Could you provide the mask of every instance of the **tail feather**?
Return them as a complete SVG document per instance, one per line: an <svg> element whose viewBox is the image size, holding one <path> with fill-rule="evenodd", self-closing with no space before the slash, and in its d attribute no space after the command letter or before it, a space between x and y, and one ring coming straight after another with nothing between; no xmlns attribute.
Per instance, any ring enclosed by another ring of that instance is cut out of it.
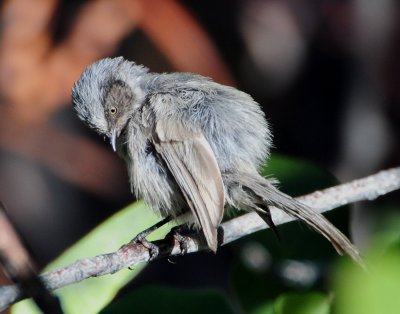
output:
<svg viewBox="0 0 400 314"><path fill-rule="evenodd" d="M357 249L345 235L332 224L321 214L313 210L309 207L301 203L280 191L265 178L259 177L263 180L246 180L246 187L251 190L267 204L274 206L282 210L288 214L304 222L329 240L340 255L345 254L349 255L353 260L364 268L365 268L364 264Z"/></svg>
<svg viewBox="0 0 400 314"><path fill-rule="evenodd" d="M264 220L271 229L279 241L281 238L277 228L273 221L269 207L265 204L261 204L260 207L257 206L254 208L256 213Z"/></svg>

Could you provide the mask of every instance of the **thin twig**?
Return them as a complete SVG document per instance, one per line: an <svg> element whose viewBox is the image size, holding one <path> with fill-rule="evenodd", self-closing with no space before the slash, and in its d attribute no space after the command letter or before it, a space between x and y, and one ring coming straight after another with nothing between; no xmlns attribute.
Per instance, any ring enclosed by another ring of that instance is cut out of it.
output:
<svg viewBox="0 0 400 314"><path fill-rule="evenodd" d="M136 243L132 243L124 246L115 252L97 256L93 258L81 259L70 265L52 272L45 273L40 276L50 291L93 277L96 277L114 273L124 268L130 267L150 261L150 252L144 245ZM322 213L344 205L363 200L371 200L395 190L400 189L400 167L379 172L379 173L364 178L316 192L297 198L301 202ZM268 227L256 213L249 213L226 222L220 226L221 246L233 241ZM203 250L207 250L207 246L201 233L196 233L186 237L184 252L178 240L173 237L153 242L161 249L156 259L171 256L197 252ZM2 286L0 290L0 311L22 298L21 291L15 286ZM287 215L279 209L271 208L271 213L276 226L296 219Z"/></svg>
<svg viewBox="0 0 400 314"><path fill-rule="evenodd" d="M19 293L28 297L32 297L43 313L58 313L63 314L58 298L51 295L37 274L31 258L28 253L18 235L7 215L3 205L0 201L0 264L6 273L13 281L18 283L20 288Z"/></svg>

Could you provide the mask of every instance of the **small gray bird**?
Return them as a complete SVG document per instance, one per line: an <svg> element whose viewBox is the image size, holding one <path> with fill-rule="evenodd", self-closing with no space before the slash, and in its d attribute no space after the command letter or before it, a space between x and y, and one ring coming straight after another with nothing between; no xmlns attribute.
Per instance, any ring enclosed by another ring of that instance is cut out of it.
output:
<svg viewBox="0 0 400 314"><path fill-rule="evenodd" d="M209 78L189 73L151 73L144 67L119 57L103 59L89 66L73 87L72 96L76 111L80 118L99 133L110 138L112 147L126 160L132 191L163 217L174 219L188 212L194 216L195 223L202 229L209 248L215 252L217 248L217 229L223 217L225 208L233 208L256 212L275 230L268 206L274 206L301 220L326 237L340 254L346 253L356 261L361 263L358 251L342 233L320 214L278 190L274 185L275 181L261 176L257 171L268 156L271 145L271 133L260 106L249 95L234 88L215 83Z"/></svg>

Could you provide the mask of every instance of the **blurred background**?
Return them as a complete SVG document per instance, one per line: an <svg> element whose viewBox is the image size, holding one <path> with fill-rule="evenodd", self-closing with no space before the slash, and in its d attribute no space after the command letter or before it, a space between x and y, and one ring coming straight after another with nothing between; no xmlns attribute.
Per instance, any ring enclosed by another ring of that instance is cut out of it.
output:
<svg viewBox="0 0 400 314"><path fill-rule="evenodd" d="M272 127L274 136L274 155L294 158L325 175L303 170L302 177L291 183L281 178L283 189L294 194L306 193L330 185L368 175L385 168L398 165L400 153L399 137L400 105L400 34L399 3L394 0L371 1L367 0L232 0L228 1L118 0L6 0L1 3L0 70L0 198L6 205L12 220L30 248L39 265L44 266L95 226L135 199L130 193L124 163L112 151L110 145L83 125L77 118L71 105L70 92L73 85L87 65L103 57L121 55L157 72L180 71L200 73L221 83L234 86L250 94L261 104ZM225 248L216 256L204 254L184 257L178 268L166 262L155 263L142 272L134 284L139 285L155 281L182 286L217 286L234 295L227 275L239 254L255 257L243 264L274 259L264 250L258 250L259 242L248 242ZM360 247L366 247L376 224L386 211L376 211L376 203L362 203L353 206L351 213L351 235ZM303 245L287 235L281 244L265 233L271 247L284 245L280 252L282 259L269 274L286 286L296 287L285 276L286 258L297 259L305 258L320 262L319 256L300 256L287 248ZM389 212L395 211L400 194L395 192L382 201ZM348 221L346 211L342 211L337 221L345 227ZM323 281L323 274L304 286L309 287ZM293 234L310 232L305 228L294 226ZM335 254L327 244L321 244L330 255ZM193 271L201 264L204 272Z"/></svg>

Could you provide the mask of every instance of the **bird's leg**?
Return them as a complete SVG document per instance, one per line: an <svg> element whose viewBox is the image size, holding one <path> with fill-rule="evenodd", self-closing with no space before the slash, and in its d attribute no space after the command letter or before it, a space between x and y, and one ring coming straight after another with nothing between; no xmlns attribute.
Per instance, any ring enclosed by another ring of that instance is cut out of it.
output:
<svg viewBox="0 0 400 314"><path fill-rule="evenodd" d="M149 262L155 258L159 255L159 247L154 244L148 241L146 238L148 236L153 232L164 225L170 221L171 221L171 217L168 216L155 224L136 235L136 237L131 240L128 245L130 244L139 243L146 247L149 250L150 256Z"/></svg>

